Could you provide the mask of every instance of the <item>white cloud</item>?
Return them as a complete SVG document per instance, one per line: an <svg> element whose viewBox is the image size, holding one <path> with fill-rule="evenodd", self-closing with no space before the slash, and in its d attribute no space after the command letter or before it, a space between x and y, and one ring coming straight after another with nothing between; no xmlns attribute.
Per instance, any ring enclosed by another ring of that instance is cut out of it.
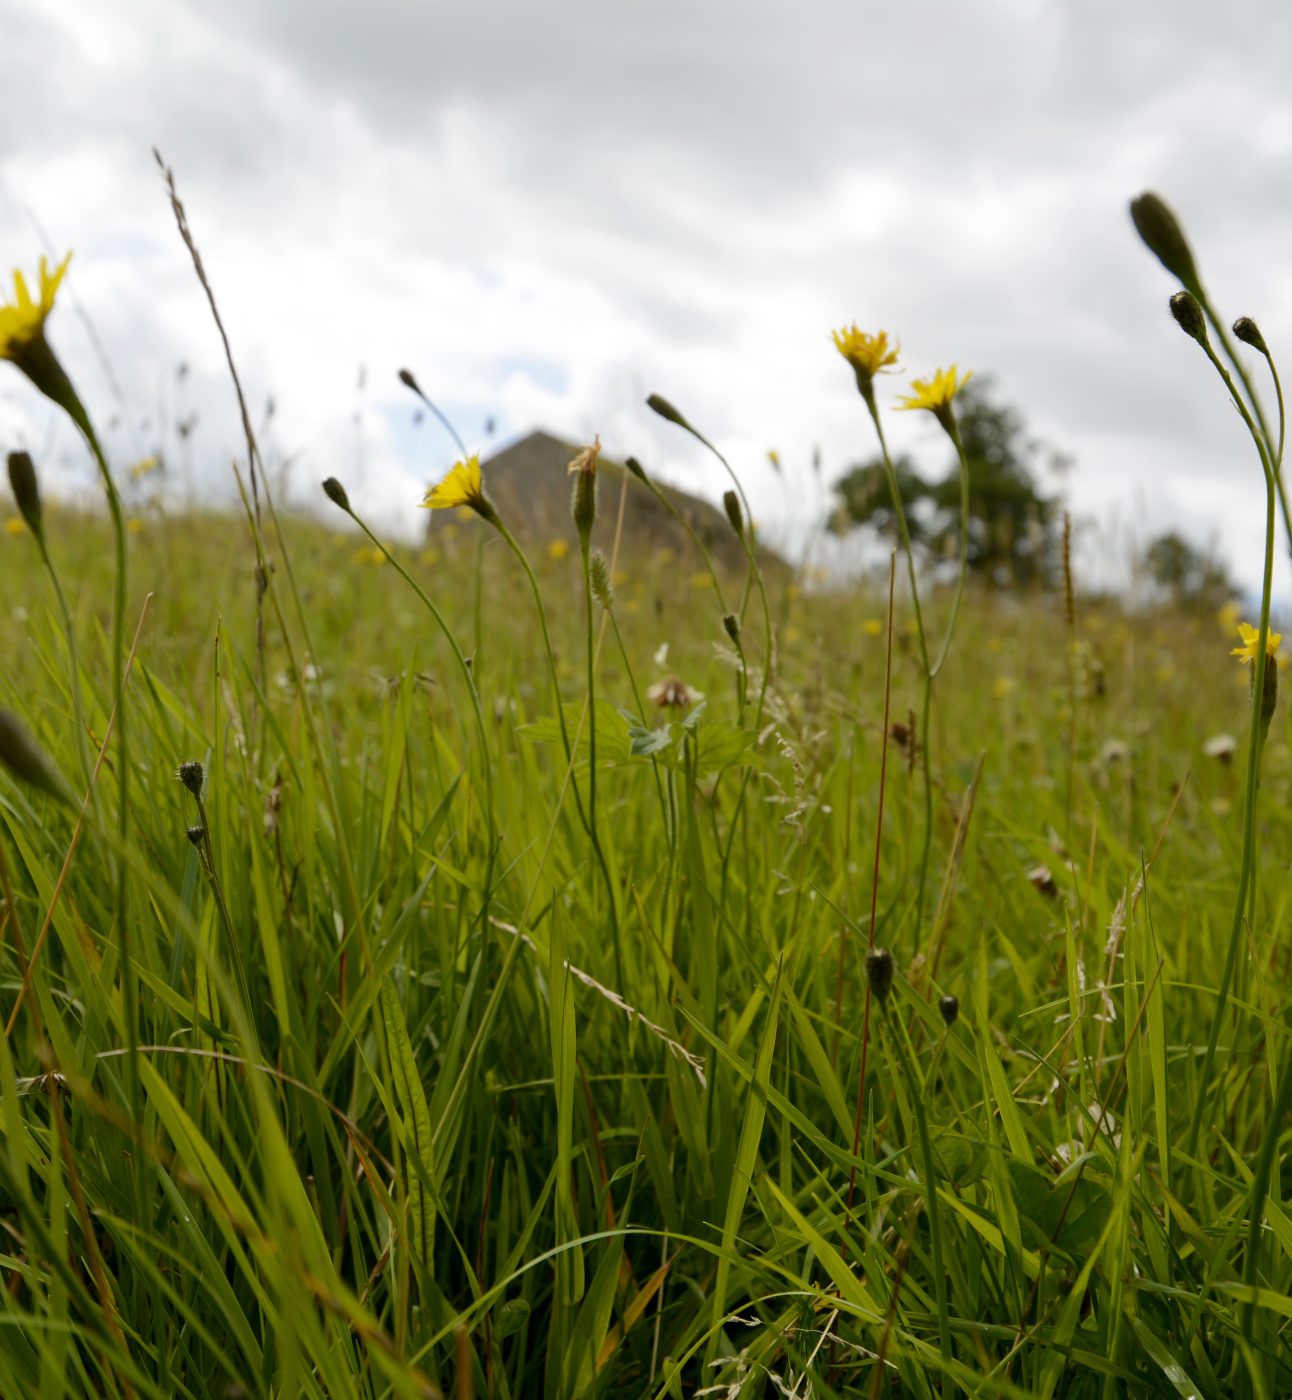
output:
<svg viewBox="0 0 1292 1400"><path fill-rule="evenodd" d="M675 399L746 474L756 510L778 517L814 504L807 463L819 443L829 473L872 451L869 429L827 333L849 319L899 332L914 371L953 361L990 371L1039 433L1077 456L1068 489L1079 511L1210 533L1250 584L1263 504L1259 469L1217 382L1164 313L1171 282L1133 238L1124 205L1143 186L1160 187L1185 215L1208 282L1230 313L1256 313L1275 352L1292 338L1286 167L1292 136L1285 70L1292 10L1274 3L1244 5L1242 18L1205 4L879 4L431 5L151 0L57 7L7 0L13 121L0 132L0 235L13 263L32 260L34 212L56 246L78 249L69 288L96 325L130 408L113 450L141 456L176 409L175 365L191 366L184 390L202 420L191 450L197 490L223 490L241 438L219 346L150 158L155 143L173 164L256 412L274 396L274 437L299 484L347 472L386 530L418 530L417 489L452 457L451 443L428 422L415 433L397 428L416 407L393 377L407 363L475 447L491 414L512 432L539 425L638 455L659 473L717 492L722 470L641 405L652 389ZM104 421L115 411L110 386L76 317L61 307L52 332ZM0 388L0 432L42 446L45 417L18 385ZM801 480L790 504L764 461L773 445ZM941 455L941 443L898 417L894 444Z"/></svg>

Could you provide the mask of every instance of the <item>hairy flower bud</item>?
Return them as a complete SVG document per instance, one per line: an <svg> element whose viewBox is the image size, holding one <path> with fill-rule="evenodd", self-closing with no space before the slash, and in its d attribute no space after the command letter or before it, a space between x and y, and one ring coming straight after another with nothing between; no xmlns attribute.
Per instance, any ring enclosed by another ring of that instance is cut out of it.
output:
<svg viewBox="0 0 1292 1400"><path fill-rule="evenodd" d="M41 503L34 463L29 454L22 450L8 454L8 472L12 492L20 513L32 534L41 540L43 528Z"/></svg>
<svg viewBox="0 0 1292 1400"><path fill-rule="evenodd" d="M1268 356L1268 349L1263 336L1257 324L1251 317L1244 316L1237 319L1233 324L1233 332L1238 339L1252 347L1262 354Z"/></svg>
<svg viewBox="0 0 1292 1400"><path fill-rule="evenodd" d="M1169 306L1172 316L1183 331L1202 345L1207 345L1208 339L1205 318L1197 300L1189 291L1180 291L1171 296Z"/></svg>
<svg viewBox="0 0 1292 1400"><path fill-rule="evenodd" d="M180 764L176 776L192 795L200 798L202 790L204 775L202 764L195 760L189 760Z"/></svg>
<svg viewBox="0 0 1292 1400"><path fill-rule="evenodd" d="M592 445L581 450L569 464L568 473L575 478L572 506L572 516L581 539L586 542L596 518L597 506L597 463L601 448L599 435Z"/></svg>
<svg viewBox="0 0 1292 1400"><path fill-rule="evenodd" d="M1196 295L1200 290L1200 281L1191 251L1182 229L1174 213L1158 195L1152 192L1146 192L1130 202L1130 212L1134 225L1143 242L1168 271Z"/></svg>
<svg viewBox="0 0 1292 1400"><path fill-rule="evenodd" d="M881 947L874 947L867 952L865 963L866 972L871 992L882 1004L886 1001L892 987L895 970L894 962L891 952Z"/></svg>

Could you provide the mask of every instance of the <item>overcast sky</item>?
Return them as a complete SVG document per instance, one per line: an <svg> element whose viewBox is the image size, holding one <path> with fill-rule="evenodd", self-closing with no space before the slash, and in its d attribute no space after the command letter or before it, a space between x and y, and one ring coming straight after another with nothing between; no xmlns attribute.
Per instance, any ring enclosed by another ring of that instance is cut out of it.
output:
<svg viewBox="0 0 1292 1400"><path fill-rule="evenodd" d="M1258 583L1264 492L1255 454L1211 369L1165 314L1172 281L1135 239L1125 205L1142 188L1158 189L1180 213L1222 314L1256 316L1276 356L1292 347L1292 4L1174 0L970 0L914 3L411 3L407 0L80 0L0 0L7 64L0 125L0 263L33 266L44 244L76 254L49 333L102 423L119 411L80 311L100 337L127 410L109 438L120 465L162 446L178 480L202 493L224 492L240 433L221 353L151 158L154 144L174 169L256 412L273 396L272 442L302 496L332 472L389 532L421 528L420 495L455 453L394 377L407 364L476 448L540 427L637 456L662 477L712 495L722 488L715 471L641 401L663 392L727 451L768 523L810 515L818 500L809 462L819 443L827 479L873 451L871 430L829 330L851 320L900 335L905 371L918 375L952 362L990 374L1038 434L1076 458L1063 487L1076 514L1089 519L1084 558L1091 573L1169 526L1214 542L1246 584ZM0 435L40 450L67 490L92 473L15 373L0 379ZM945 444L931 418L896 414L891 434L933 471L945 466ZM193 411L200 424L181 455L167 427ZM768 467L769 447L783 456L789 488Z"/></svg>

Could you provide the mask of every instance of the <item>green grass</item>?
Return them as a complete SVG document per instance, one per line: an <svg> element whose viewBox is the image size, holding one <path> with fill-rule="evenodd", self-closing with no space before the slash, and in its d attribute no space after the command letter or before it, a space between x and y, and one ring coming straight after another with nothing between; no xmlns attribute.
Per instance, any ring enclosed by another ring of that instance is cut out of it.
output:
<svg viewBox="0 0 1292 1400"><path fill-rule="evenodd" d="M132 538L128 639L150 594L126 691L132 768L126 848L116 844L116 748L108 746L88 827L68 861L78 813L0 775L4 926L0 1002L7 1022L38 943L31 989L1 1050L0 1395L629 1396L737 1395L1269 1396L1292 1394L1289 927L1292 774L1287 703L1279 705L1263 759L1256 891L1197 1156L1185 1152L1240 864L1243 744L1227 766L1201 752L1217 730L1244 735L1249 699L1215 618L1124 617L1115 604L1077 601L1075 686L1061 597L969 594L932 717L933 880L916 924L926 754L890 742L875 935L898 965L892 996L871 1016L861 1148L852 1156L881 760L885 649L882 597L769 584L779 657L755 728L763 652L757 591L748 590L741 679L712 592L691 585L702 561L622 558L615 602L623 650L598 618L596 855L588 831L589 757L583 580L578 556L539 563L574 761L567 765L529 585L501 540L440 534L435 562L396 549L470 658L484 729L445 638L397 571L354 558L364 540L291 520L266 543L274 564L263 657L255 645L254 551L243 521L152 515ZM6 655L0 692L75 786L81 769L61 617L30 538L0 536ZM111 710L111 542L103 522L53 513L45 527L74 615L90 749L97 755ZM708 696L699 717L641 711L663 641L670 668ZM923 680L900 593L894 627L892 718L906 725ZM125 861L139 1043L133 1100L116 903L118 860ZM211 875L186 832L200 817L176 766L201 761ZM945 1287L934 1276L929 1200L936 1201ZM947 993L961 1004L950 1028L937 1007ZM931 595L935 632L950 599Z"/></svg>

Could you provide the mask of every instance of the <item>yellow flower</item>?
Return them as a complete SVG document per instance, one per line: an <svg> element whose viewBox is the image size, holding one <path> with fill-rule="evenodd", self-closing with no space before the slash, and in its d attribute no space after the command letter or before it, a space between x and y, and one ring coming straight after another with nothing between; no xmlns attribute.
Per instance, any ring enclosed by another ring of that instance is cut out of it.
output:
<svg viewBox="0 0 1292 1400"><path fill-rule="evenodd" d="M6 520L5 525L5 533L11 536L17 536L25 533L26 527L21 517L15 516Z"/></svg>
<svg viewBox="0 0 1292 1400"><path fill-rule="evenodd" d="M137 517L132 517L127 520L126 525L127 531L131 534L138 534L142 533L145 527L143 520Z"/></svg>
<svg viewBox="0 0 1292 1400"><path fill-rule="evenodd" d="M569 544L565 539L557 538L549 543L547 551L550 558L558 562L566 558L569 553Z"/></svg>
<svg viewBox="0 0 1292 1400"><path fill-rule="evenodd" d="M992 692L993 699L1004 700L1016 689L1016 681L1010 676L998 676L993 683Z"/></svg>
<svg viewBox="0 0 1292 1400"><path fill-rule="evenodd" d="M456 516L459 520L466 521L470 520L474 513L472 507L465 505L457 507Z"/></svg>
<svg viewBox="0 0 1292 1400"><path fill-rule="evenodd" d="M945 422L953 399L964 387L973 375L971 370L959 379L956 365L952 365L949 369L939 370L929 379L912 381L913 393L898 402L897 408L901 410L927 409Z"/></svg>
<svg viewBox="0 0 1292 1400"><path fill-rule="evenodd" d="M421 504L423 508L435 510L468 507L487 518L493 511L485 496L483 480L478 454L473 453L463 460L457 461L447 475L436 485L428 489Z"/></svg>
<svg viewBox="0 0 1292 1400"><path fill-rule="evenodd" d="M1237 602L1231 601L1223 605L1218 612L1217 617L1223 631L1231 632L1238 626L1241 616L1240 606Z"/></svg>
<svg viewBox="0 0 1292 1400"><path fill-rule="evenodd" d="M45 322L53 308L56 294L71 257L70 252L51 272L46 257L41 258L39 272L39 300L33 300L22 272L14 271L15 305L0 304L0 358L9 360L28 372L27 359L31 349L43 343Z"/></svg>
<svg viewBox="0 0 1292 1400"><path fill-rule="evenodd" d="M383 565L388 561L385 552L376 546L365 546L357 550L353 556L355 563L377 566Z"/></svg>
<svg viewBox="0 0 1292 1400"><path fill-rule="evenodd" d="M419 561L422 565L430 567L438 563L440 556L438 551L432 548L426 548L419 555Z"/></svg>
<svg viewBox="0 0 1292 1400"><path fill-rule="evenodd" d="M857 374L860 388L864 380L867 385L872 377L886 368L896 364L901 347L894 341L890 346L887 332L882 330L873 335L860 330L854 322L850 327L845 327L832 333L835 346L839 352L849 363Z"/></svg>
<svg viewBox="0 0 1292 1400"><path fill-rule="evenodd" d="M699 590L706 589L712 586L713 579L711 574L707 570L690 575L689 584L691 588Z"/></svg>
<svg viewBox="0 0 1292 1400"><path fill-rule="evenodd" d="M1231 654L1240 658L1240 662L1244 664L1256 661L1259 638L1259 628L1246 623L1240 623L1237 629L1243 641L1243 645L1232 650ZM1266 651L1269 658L1275 657L1282 639L1282 634L1269 631L1267 635Z"/></svg>
<svg viewBox="0 0 1292 1400"><path fill-rule="evenodd" d="M863 631L865 635L875 637L883 635L885 628L884 622L876 618L869 618L863 624Z"/></svg>
<svg viewBox="0 0 1292 1400"><path fill-rule="evenodd" d="M132 479L139 479L157 470L161 465L161 458L156 454L151 454L138 462L129 469L129 474Z"/></svg>

